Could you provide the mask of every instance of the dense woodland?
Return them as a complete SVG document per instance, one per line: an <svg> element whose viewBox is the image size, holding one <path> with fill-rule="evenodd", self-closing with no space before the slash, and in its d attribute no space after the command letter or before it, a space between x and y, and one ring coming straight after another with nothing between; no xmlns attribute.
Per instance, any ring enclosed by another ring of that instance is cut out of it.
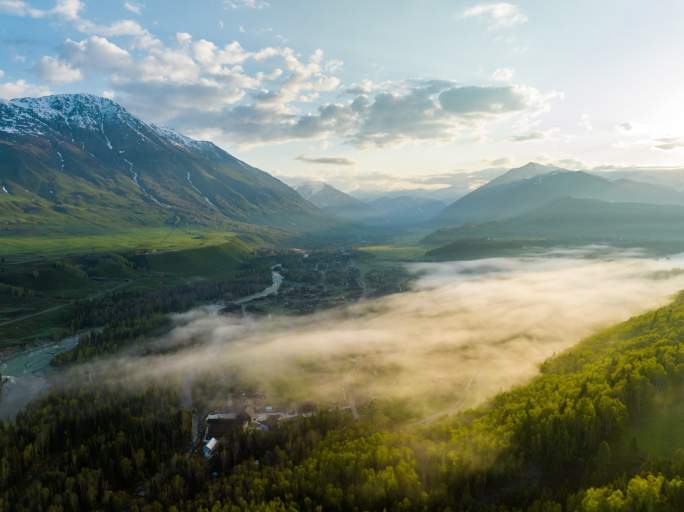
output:
<svg viewBox="0 0 684 512"><path fill-rule="evenodd" d="M79 337L79 344L73 350L60 354L53 359L53 364L58 366L87 360L99 355L115 351L157 331L161 331L170 326L169 313L185 311L199 304L224 300L230 300L254 293L269 285L272 279L270 269L266 261L255 259L244 265L232 278L216 281L207 281L153 290L114 293L95 300L85 300L76 304L70 322L72 332L86 330L87 333Z"/></svg>
<svg viewBox="0 0 684 512"><path fill-rule="evenodd" d="M541 375L530 383L499 395L482 407L419 428L407 422L410 415L400 404L375 402L363 406L360 421L343 411L322 411L312 417L285 422L267 432L237 431L221 445L218 455L208 461L190 450L190 413L182 409L178 390L149 388L127 391L116 386L90 386L58 391L33 404L12 423L5 423L0 434L0 511L173 510L204 511L377 510L589 511L684 510L684 451L684 434L675 414L681 414L682 381L684 377L684 296L673 303L604 331L545 363ZM671 442L664 452L652 444L654 427L673 425Z"/></svg>

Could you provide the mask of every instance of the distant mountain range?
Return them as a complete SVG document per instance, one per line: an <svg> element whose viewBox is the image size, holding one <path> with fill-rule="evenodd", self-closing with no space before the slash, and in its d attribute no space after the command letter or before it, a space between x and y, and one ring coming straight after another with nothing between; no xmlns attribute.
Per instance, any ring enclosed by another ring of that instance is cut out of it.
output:
<svg viewBox="0 0 684 512"><path fill-rule="evenodd" d="M452 185L435 190L431 188L389 192L385 194L354 197L326 183L298 183L295 190L269 174L243 162L210 142L198 141L136 118L114 101L92 95L78 94L0 101L0 233L36 233L36 229L83 232L163 225L231 228L256 225L294 232L331 233L335 218L352 228L355 238L364 239L363 225L375 233L417 226L441 228L426 240L432 244L446 244L465 237L549 237L553 232L577 239L605 240L611 231L633 238L637 234L621 225L629 222L643 239L648 228L658 237L681 221L678 208L684 205L684 194L675 184L684 182L684 171L667 173L646 169L626 169L591 173L532 163L503 173L493 168L459 178L447 175ZM471 191L474 182L485 177L491 181ZM656 231L655 218L668 227Z"/></svg>
<svg viewBox="0 0 684 512"><path fill-rule="evenodd" d="M555 166L549 166L533 162L529 162L528 164L520 167L511 169L494 178L483 186L489 188L512 183L516 181L532 178L558 171L562 171L566 170Z"/></svg>
<svg viewBox="0 0 684 512"><path fill-rule="evenodd" d="M566 198L553 200L526 213L503 220L439 230L426 237L426 242L432 245L444 244L456 239L488 238L506 236L542 237L549 239L574 238L594 242L622 239L684 239L684 206L680 205L610 202L593 199Z"/></svg>
<svg viewBox="0 0 684 512"><path fill-rule="evenodd" d="M596 169L591 171L591 173L605 178L610 180L625 179L658 185L671 188L677 190L684 191L684 168L662 168L637 167L633 168L605 169Z"/></svg>
<svg viewBox="0 0 684 512"><path fill-rule="evenodd" d="M410 188L386 189L380 189L376 187L358 188L346 193L364 202L369 202L382 197L412 197L436 200L448 204L453 202L487 183L491 180L507 172L506 168L491 167L474 171L457 171L425 175L421 178L415 180L414 186Z"/></svg>
<svg viewBox="0 0 684 512"><path fill-rule="evenodd" d="M436 224L442 226L456 226L471 223L479 223L510 218L526 213L554 200L566 197L584 199L595 199L614 202L630 202L660 204L684 204L684 193L667 187L625 179L611 180L581 171L573 171L531 163L523 167L511 170L458 200L443 211L436 219Z"/></svg>
<svg viewBox="0 0 684 512"><path fill-rule="evenodd" d="M431 219L447 206L446 202L430 198L408 194L387 195L367 200L361 200L341 191L326 183L320 182L301 181L295 188L302 196L319 208L325 213L338 218L372 225L405 226L417 225Z"/></svg>
<svg viewBox="0 0 684 512"><path fill-rule="evenodd" d="M300 195L322 210L334 215L354 217L357 212L367 210L367 205L363 202L349 195L326 183L320 182L304 182L294 188Z"/></svg>
<svg viewBox="0 0 684 512"><path fill-rule="evenodd" d="M530 248L600 244L622 247L641 247L664 254L684 250L684 194L675 188L623 178L620 174L599 175L530 163L522 167L511 170L453 203L436 218L435 225L441 227L423 239L423 243L432 247L427 256L438 259L466 259L517 254ZM653 177L646 174L639 174L643 177Z"/></svg>
<svg viewBox="0 0 684 512"><path fill-rule="evenodd" d="M116 227L173 224L217 225L234 222L257 224L293 229L316 224L322 217L322 212L291 188L272 176L236 158L209 142L197 141L170 130L142 121L111 100L90 95L74 94L19 99L0 103L0 229L14 231L32 229L38 226L98 229Z"/></svg>

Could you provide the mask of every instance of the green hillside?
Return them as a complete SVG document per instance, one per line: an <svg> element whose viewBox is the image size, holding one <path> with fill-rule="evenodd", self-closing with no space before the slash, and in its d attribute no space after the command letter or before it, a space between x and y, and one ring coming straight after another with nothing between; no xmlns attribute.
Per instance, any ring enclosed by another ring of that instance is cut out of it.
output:
<svg viewBox="0 0 684 512"><path fill-rule="evenodd" d="M571 246L593 244L603 244L621 247L640 247L660 253L671 253L684 250L684 207L676 205L663 205L632 203L619 203L587 199L562 198L550 202L532 211L506 220L439 230L427 236L423 241L434 248L428 252L429 256L442 259L468 259L485 255L505 255L534 247Z"/></svg>
<svg viewBox="0 0 684 512"><path fill-rule="evenodd" d="M232 278L253 259L255 245L248 241L243 241L234 234L193 232L177 233L146 231L135 233L122 233L116 236L99 239L61 238L47 238L42 244L36 240L21 240L30 252L16 251L0 259L0 350L17 347L42 340L59 338L71 334L74 329L74 316L80 304L124 292L162 291L189 284L215 283Z"/></svg>
<svg viewBox="0 0 684 512"><path fill-rule="evenodd" d="M283 423L269 431L236 430L211 461L187 451L191 419L181 406L180 389L172 385L133 393L115 385L55 391L32 406L12 424L5 424L0 432L0 505L7 510L33 510L55 508L66 502L70 509L204 510L371 510L572 511L678 511L684 504L684 450L681 401L684 372L684 295L670 304L597 333L541 365L541 373L529 383L500 394L480 407L427 424L416 423L410 409L400 403L377 401L362 406L359 421L343 411L325 411ZM76 494L71 482L80 482L81 490Z"/></svg>
<svg viewBox="0 0 684 512"><path fill-rule="evenodd" d="M14 100L0 105L0 233L32 234L37 232L72 231L90 232L171 225L194 226L218 229L241 223L276 226L295 232L326 224L321 212L292 189L272 176L239 160L211 143L194 140L135 118L122 107L108 99L76 94Z"/></svg>

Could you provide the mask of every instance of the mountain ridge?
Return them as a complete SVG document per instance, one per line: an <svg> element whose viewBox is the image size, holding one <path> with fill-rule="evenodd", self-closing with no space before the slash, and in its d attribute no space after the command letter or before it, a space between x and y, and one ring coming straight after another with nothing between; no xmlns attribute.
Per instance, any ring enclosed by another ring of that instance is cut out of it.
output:
<svg viewBox="0 0 684 512"><path fill-rule="evenodd" d="M684 194L658 185L623 179L613 181L584 171L572 171L565 169L548 167L537 164L529 164L520 168L514 169L486 185L475 190L448 206L436 219L437 224L443 226L494 221L517 216L558 198L567 197L624 202L635 202L659 204L684 204ZM522 179L510 179L518 175L522 175Z"/></svg>
<svg viewBox="0 0 684 512"><path fill-rule="evenodd" d="M182 223L209 225L238 222L296 229L321 222L322 213L284 183L269 174L242 161L210 142L194 140L173 130L142 121L113 100L87 94L63 94L33 98L21 98L0 103L0 161L3 171L0 176L0 224L4 229L42 224L47 218L55 225L68 224L70 219L77 224L92 222L97 225L110 218L126 225ZM11 215L18 216L18 222L12 222Z"/></svg>

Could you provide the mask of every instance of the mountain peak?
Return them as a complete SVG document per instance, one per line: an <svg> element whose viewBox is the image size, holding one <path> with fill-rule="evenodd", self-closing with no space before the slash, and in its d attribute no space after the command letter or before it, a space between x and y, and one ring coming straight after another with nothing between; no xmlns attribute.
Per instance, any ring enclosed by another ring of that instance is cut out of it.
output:
<svg viewBox="0 0 684 512"><path fill-rule="evenodd" d="M46 119L51 119L57 117L67 118L82 117L88 114L93 114L97 113L101 115L124 113L130 115L121 105L110 99L89 94L57 94L48 96L36 97L27 97L14 99L9 102L12 105L22 108L30 109L39 116Z"/></svg>
<svg viewBox="0 0 684 512"><path fill-rule="evenodd" d="M551 166L543 164L536 162L531 161L526 164L522 166L515 169L510 170L529 170L533 169L546 170L550 171L560 169L556 166Z"/></svg>
<svg viewBox="0 0 684 512"><path fill-rule="evenodd" d="M196 141L175 131L146 122L129 113L123 106L107 98L86 94L61 94L32 98L22 98L0 103L0 166L3 170L0 182L0 193L11 195L22 194L48 209L56 206L67 212L64 216L83 211L96 211L103 203L123 216L135 217L134 224L141 222L164 222L181 217L200 223L214 223L219 219L292 226L295 220L305 223L319 214L293 190L266 173L248 165L209 142ZM87 203L92 210L81 207Z"/></svg>
<svg viewBox="0 0 684 512"><path fill-rule="evenodd" d="M46 96L17 98L0 104L0 131L20 135L45 135L51 132L70 133L74 129L101 131L104 121L123 123L138 129L143 123L130 114L124 107L110 99L89 94L58 94Z"/></svg>
<svg viewBox="0 0 684 512"><path fill-rule="evenodd" d="M20 135L45 135L51 132L60 132L70 140L74 139L73 130L78 129L100 132L109 149L113 149L105 131L115 130L119 127L132 132L132 138L143 139L155 136L175 146L215 152L219 150L210 142L194 140L170 128L144 122L128 112L122 105L108 98L84 93L77 94L60 94L37 97L27 97L15 99L0 104L0 131Z"/></svg>
<svg viewBox="0 0 684 512"><path fill-rule="evenodd" d="M486 184L485 187L489 187L511 183L519 180L532 178L559 171L565 171L567 170L556 166L550 166L534 162L530 162L520 167L511 169L505 173Z"/></svg>

